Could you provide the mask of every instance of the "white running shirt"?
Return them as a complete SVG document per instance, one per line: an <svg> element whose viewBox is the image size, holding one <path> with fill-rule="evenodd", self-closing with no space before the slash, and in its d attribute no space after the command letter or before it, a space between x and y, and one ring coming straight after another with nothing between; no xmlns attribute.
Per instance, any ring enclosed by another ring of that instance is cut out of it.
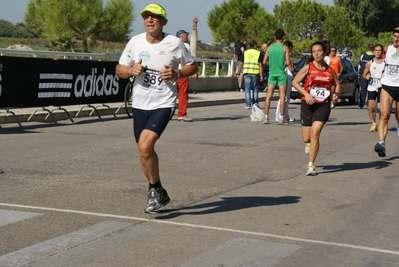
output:
<svg viewBox="0 0 399 267"><path fill-rule="evenodd" d="M130 67L138 60L142 58L142 65L147 68L155 71L144 72L136 78L133 89L133 100L132 107L145 110L152 110L160 108L166 108L175 107L177 95L177 89L176 80L166 82L161 79L158 72L165 69L164 65L168 65L177 70L180 63L182 66L194 64L194 60L182 41L178 38L172 35L165 33L164 39L160 42L155 44L150 44L146 39L146 33L142 33L131 38L125 48L118 63Z"/></svg>
<svg viewBox="0 0 399 267"><path fill-rule="evenodd" d="M399 53L397 53L397 48L395 48L392 43L391 46L390 44L386 53L385 64L385 68L381 82L384 85L395 87L399 87Z"/></svg>
<svg viewBox="0 0 399 267"><path fill-rule="evenodd" d="M378 89L382 87L381 81L381 77L384 70L385 64L384 60L380 63L375 62L375 61L376 60L372 59L370 67L370 79L367 90L370 91L378 91Z"/></svg>

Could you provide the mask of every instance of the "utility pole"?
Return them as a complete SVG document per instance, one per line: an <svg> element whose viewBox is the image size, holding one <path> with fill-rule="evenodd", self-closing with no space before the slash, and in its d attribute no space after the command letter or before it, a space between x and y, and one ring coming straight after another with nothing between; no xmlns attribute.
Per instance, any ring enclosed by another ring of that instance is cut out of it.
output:
<svg viewBox="0 0 399 267"><path fill-rule="evenodd" d="M198 32L197 28L197 24L199 20L196 16L193 20L193 25L191 33L190 44L191 51L190 51L192 56L195 58L196 56L197 48Z"/></svg>

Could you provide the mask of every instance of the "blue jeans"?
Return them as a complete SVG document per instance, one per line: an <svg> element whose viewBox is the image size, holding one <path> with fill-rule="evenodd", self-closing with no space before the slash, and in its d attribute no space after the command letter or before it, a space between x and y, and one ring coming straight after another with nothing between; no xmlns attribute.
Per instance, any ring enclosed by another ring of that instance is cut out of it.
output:
<svg viewBox="0 0 399 267"><path fill-rule="evenodd" d="M367 92L367 88L369 83L370 82L362 78L359 79L360 88L359 97L358 105L361 109L365 104L366 106L366 98L368 93Z"/></svg>
<svg viewBox="0 0 399 267"><path fill-rule="evenodd" d="M259 79L260 79L259 75L255 74L244 74L245 92L245 103L246 107L251 107L251 104L258 104L259 84ZM251 90L253 90L253 94L252 103L251 102Z"/></svg>

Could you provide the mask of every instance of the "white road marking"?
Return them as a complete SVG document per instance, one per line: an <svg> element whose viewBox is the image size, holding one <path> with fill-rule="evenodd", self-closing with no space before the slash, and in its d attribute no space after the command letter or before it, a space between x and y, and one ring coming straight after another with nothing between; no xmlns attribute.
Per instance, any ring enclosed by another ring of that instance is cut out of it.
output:
<svg viewBox="0 0 399 267"><path fill-rule="evenodd" d="M201 225L160 220L156 219L151 219L129 216L99 213L82 211L77 210L63 209L22 205L14 204L0 203L0 206L7 207L40 210L61 212L66 213L70 213L102 217L123 219L157 223L196 228L218 231L220 231L236 233L266 237L305 243L318 244L329 246L341 247L374 252L383 253L394 255L399 255L399 251L388 250L370 247L349 244L316 240L301 238L279 235L272 234L260 232L246 231L228 228Z"/></svg>

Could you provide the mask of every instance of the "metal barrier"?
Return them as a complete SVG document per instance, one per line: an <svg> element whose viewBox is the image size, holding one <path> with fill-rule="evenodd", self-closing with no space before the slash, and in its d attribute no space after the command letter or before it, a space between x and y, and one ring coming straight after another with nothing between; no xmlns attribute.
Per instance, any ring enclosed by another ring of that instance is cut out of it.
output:
<svg viewBox="0 0 399 267"><path fill-rule="evenodd" d="M115 74L115 67L121 55L114 54L82 53L26 50L0 49L0 108L13 115L16 122L21 126L17 116L10 108L38 107L28 118L28 122L38 111L44 111L48 113L46 119L50 117L57 124L52 112L56 109L64 111L68 116L69 120L73 123L72 117L63 106L82 104L91 109L101 118L94 104L99 104L108 108L104 103L124 102L124 89L128 81L127 79L120 79ZM202 68L202 72L199 76L199 81L194 83L195 91L208 90L210 85L218 87L213 89L230 90L233 86L231 81L235 79L233 75L234 64L233 60L195 58L195 62ZM206 74L208 64L215 64L215 73L210 76ZM220 75L221 65L227 65L227 74ZM48 109L49 106L57 107L52 110ZM111 115L116 116L110 108Z"/></svg>

